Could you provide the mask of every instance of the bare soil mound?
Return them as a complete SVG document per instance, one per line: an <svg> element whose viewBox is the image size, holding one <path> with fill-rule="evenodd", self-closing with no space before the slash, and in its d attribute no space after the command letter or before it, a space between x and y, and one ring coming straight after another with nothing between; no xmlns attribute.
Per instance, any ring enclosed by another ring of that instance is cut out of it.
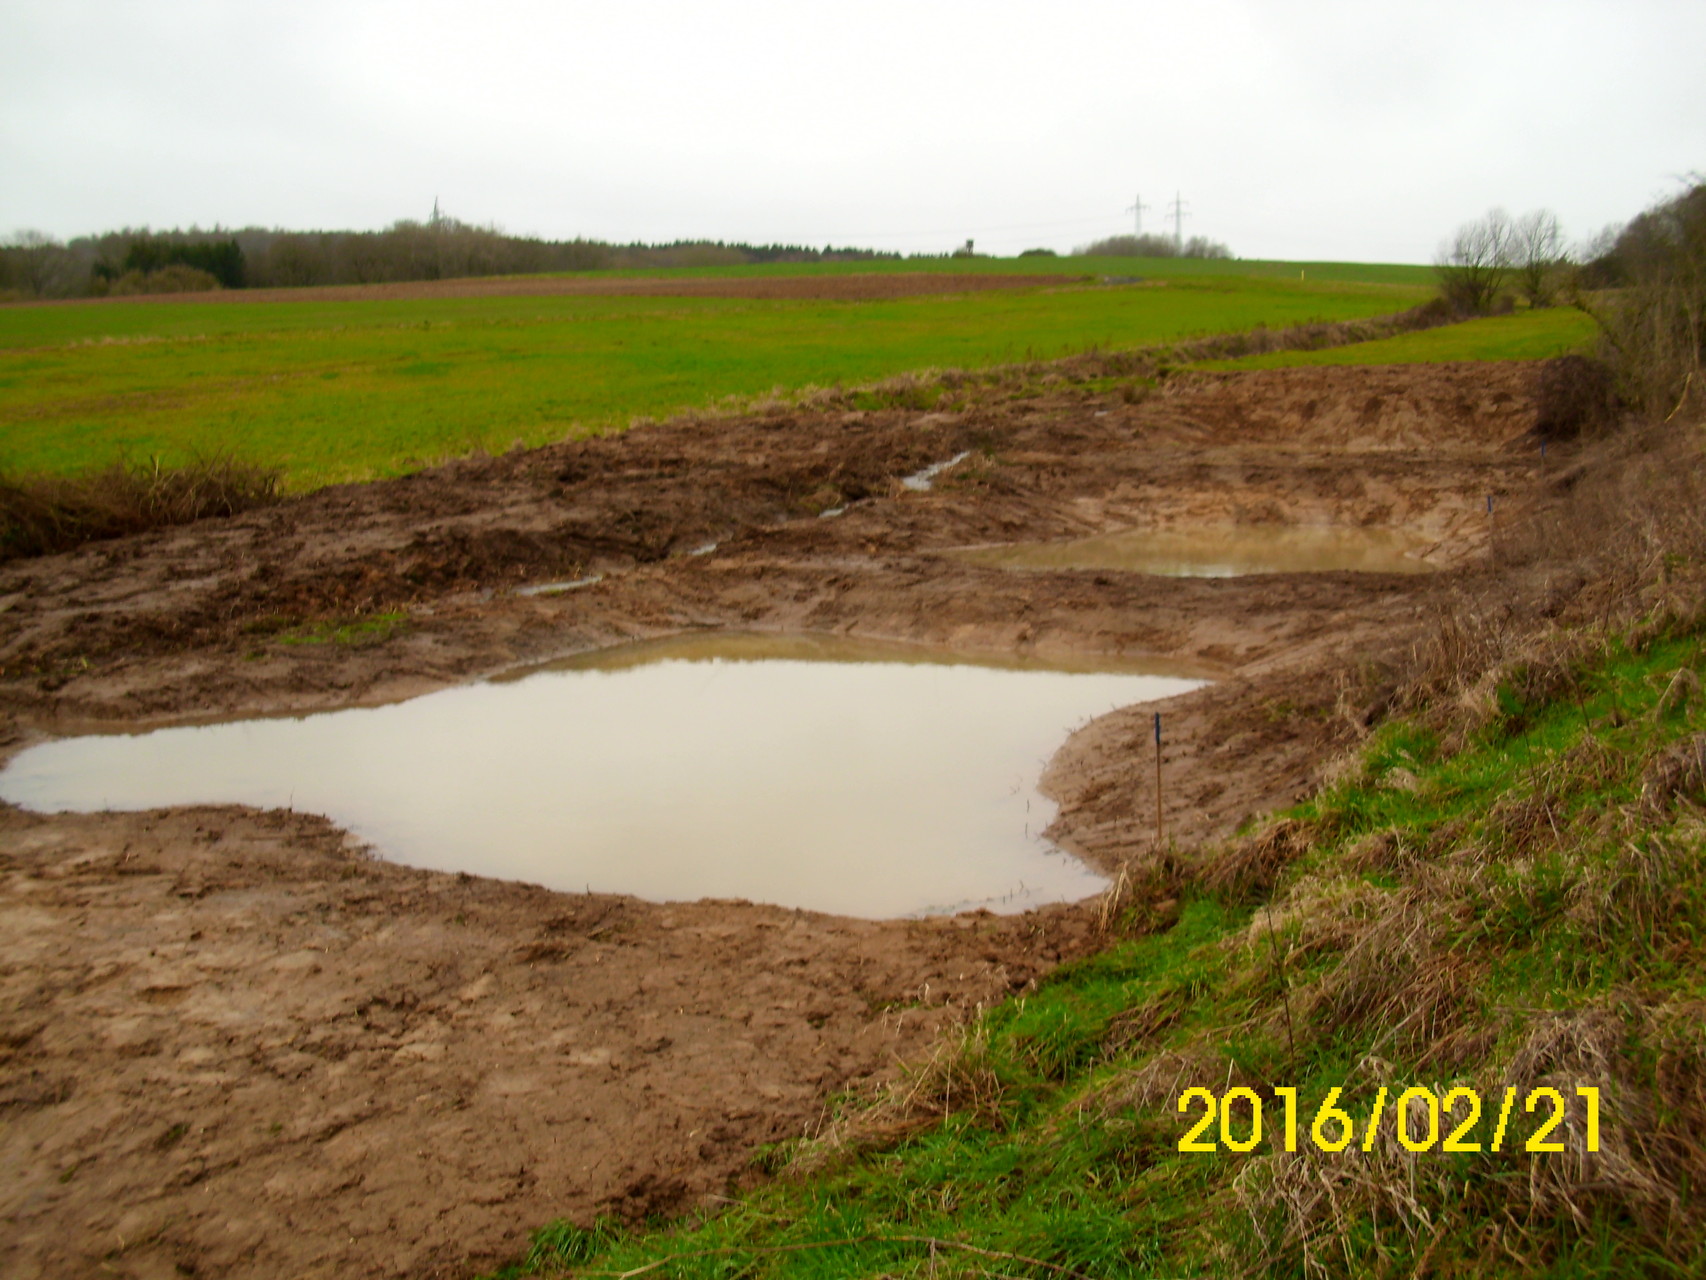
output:
<svg viewBox="0 0 1706 1280"><path fill-rule="evenodd" d="M388 700L515 665L687 629L812 630L1007 652L1170 656L1221 674L1218 684L1169 705L1167 831L1184 843L1215 835L1310 786L1333 740L1338 676L1350 659L1408 641L1451 573L1474 573L1492 534L1484 499L1516 504L1537 477L1532 365L1475 365L1188 376L1147 395L1046 379L1020 388L963 388L932 412L830 405L662 426L452 466L0 568L0 752L88 725L288 711ZM467 1274L519 1249L527 1230L557 1215L670 1212L703 1204L745 1178L756 1146L802 1128L833 1091L888 1069L969 1008L1015 989L1094 944L1094 907L910 922L859 922L742 903L660 905L416 871L373 860L319 818L225 808L54 818L0 810L0 1269L9 1275L419 1276ZM1087 570L1003 572L941 554L953 546L1213 523L1396 525L1427 534L1440 577L1336 573L1184 580ZM1103 716L1071 739L1044 780L1063 808L1053 836L1106 868L1150 851L1153 804L1147 708ZM526 584L598 577L555 596L516 594ZM926 492L902 479L965 452Z"/></svg>

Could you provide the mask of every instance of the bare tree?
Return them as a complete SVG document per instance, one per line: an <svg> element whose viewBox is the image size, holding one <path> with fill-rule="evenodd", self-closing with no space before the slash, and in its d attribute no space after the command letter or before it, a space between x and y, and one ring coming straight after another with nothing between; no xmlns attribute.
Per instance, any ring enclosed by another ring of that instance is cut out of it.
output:
<svg viewBox="0 0 1706 1280"><path fill-rule="evenodd" d="M75 291L77 263L61 243L45 233L33 230L21 230L9 237L0 248L7 261L6 273L32 297L63 296Z"/></svg>
<svg viewBox="0 0 1706 1280"><path fill-rule="evenodd" d="M1514 250L1513 257L1520 288L1532 307L1551 306L1554 300L1558 269L1565 260L1563 233L1557 216L1548 210L1535 210L1516 220L1513 229Z"/></svg>
<svg viewBox="0 0 1706 1280"><path fill-rule="evenodd" d="M1495 208L1478 220L1461 226L1450 241L1442 245L1435 258L1435 268L1443 296L1454 308L1472 314L1486 314L1492 310L1512 267L1515 238L1514 223L1503 209Z"/></svg>

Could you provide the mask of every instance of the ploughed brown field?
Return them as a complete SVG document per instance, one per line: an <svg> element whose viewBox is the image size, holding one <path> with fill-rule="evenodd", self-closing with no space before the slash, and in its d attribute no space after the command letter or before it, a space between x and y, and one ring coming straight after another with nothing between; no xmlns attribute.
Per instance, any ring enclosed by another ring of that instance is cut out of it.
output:
<svg viewBox="0 0 1706 1280"><path fill-rule="evenodd" d="M695 629L831 633L1000 653L1174 657L1219 674L1216 684L1168 703L1166 830L1189 847L1309 788L1324 762L1340 678L1361 656L1408 642L1452 574L1487 572L1489 494L1506 510L1538 483L1531 364L1312 369L1175 377L1145 396L1044 379L1022 393L986 386L953 412L780 409L748 418L684 421L312 494L280 506L0 567L0 754L79 728L373 704L574 652ZM511 1257L550 1218L682 1212L755 1178L754 1149L811 1125L831 1093L895 1070L956 1020L1096 945L1096 904L896 922L851 920L735 901L664 905L413 870L374 859L322 818L226 807L50 817L0 807L0 1271L8 1275L463 1276ZM1199 580L1076 569L1001 570L944 553L953 548L1144 529L1330 523L1413 533L1442 575L1314 573ZM1044 776L1062 811L1051 836L1104 870L1150 852L1154 798L1148 708L1114 711L1075 734ZM360 643L284 643L282 637L377 614L393 619ZM600 575L598 583L559 595L518 595L518 587ZM901 480L970 450L923 492ZM834 287L831 279L694 285Z"/></svg>

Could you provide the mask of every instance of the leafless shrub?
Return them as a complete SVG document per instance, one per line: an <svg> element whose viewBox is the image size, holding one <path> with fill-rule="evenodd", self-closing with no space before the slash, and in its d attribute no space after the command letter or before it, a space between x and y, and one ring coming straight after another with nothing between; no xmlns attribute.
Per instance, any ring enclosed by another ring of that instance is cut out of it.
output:
<svg viewBox="0 0 1706 1280"><path fill-rule="evenodd" d="M1706 183L1696 182L1689 190L1634 219L1618 238L1612 257L1625 286L1603 301L1578 295L1576 301L1600 321L1608 356L1628 397L1655 418L1676 418L1688 404L1706 403L1706 386L1702 386L1702 364L1706 357Z"/></svg>
<svg viewBox="0 0 1706 1280"><path fill-rule="evenodd" d="M64 550L88 541L116 537L213 516L227 516L275 501L279 495L281 472L275 468L246 463L225 455L170 468L153 459L147 464L117 463L98 471L72 476L0 477L0 560Z"/></svg>
<svg viewBox="0 0 1706 1280"><path fill-rule="evenodd" d="M73 291L79 282L80 267L75 257L62 243L42 231L20 230L0 241L0 285L30 298L61 296Z"/></svg>
<svg viewBox="0 0 1706 1280"><path fill-rule="evenodd" d="M1465 314L1480 315L1492 312L1512 268L1515 243L1515 229L1510 217L1504 210L1495 208L1479 220L1461 225L1452 238L1440 247L1435 259L1435 269L1443 298L1455 309Z"/></svg>
<svg viewBox="0 0 1706 1280"><path fill-rule="evenodd" d="M1550 306L1554 300L1559 274L1565 263L1564 237L1557 216L1549 210L1535 210L1516 219L1512 227L1512 259L1521 292L1532 307Z"/></svg>
<svg viewBox="0 0 1706 1280"><path fill-rule="evenodd" d="M1605 434L1617 421L1619 402L1611 369L1600 361L1572 354L1548 360L1541 366L1537 379L1535 436L1542 441L1559 442Z"/></svg>

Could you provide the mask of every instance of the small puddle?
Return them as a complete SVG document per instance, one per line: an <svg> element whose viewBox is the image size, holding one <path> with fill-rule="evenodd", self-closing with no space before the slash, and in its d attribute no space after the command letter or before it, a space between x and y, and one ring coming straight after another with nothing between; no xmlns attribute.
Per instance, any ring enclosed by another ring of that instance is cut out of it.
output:
<svg viewBox="0 0 1706 1280"><path fill-rule="evenodd" d="M136 810L182 804L233 803L321 812L403 864L665 901L732 897L873 918L918 915L985 906L1001 912L1094 895L1107 882L1039 836L1057 811L1035 788L1044 763L1075 726L1119 706L1171 696L1203 683L1163 664L1105 666L973 660L932 650L821 637L772 637L711 634L607 650L529 673L445 690L391 706L51 741L18 754L0 774L0 798L36 811Z"/></svg>
<svg viewBox="0 0 1706 1280"><path fill-rule="evenodd" d="M595 574L572 580L545 583L516 588L515 595L527 597L555 595L586 588L603 581L604 574Z"/></svg>
<svg viewBox="0 0 1706 1280"><path fill-rule="evenodd" d="M902 483L905 488L914 491L928 491L932 488L934 479L945 471L955 466L970 456L971 450L966 450L946 460L929 465L910 475L903 478Z"/></svg>
<svg viewBox="0 0 1706 1280"><path fill-rule="evenodd" d="M1164 531L1130 530L1067 541L1011 544L955 550L950 555L976 564L1009 569L1105 569L1170 576L1219 577L1301 572L1350 571L1411 574L1430 572L1435 568L1420 557L1439 544L1402 529L1329 526L1258 525L1212 527Z"/></svg>

